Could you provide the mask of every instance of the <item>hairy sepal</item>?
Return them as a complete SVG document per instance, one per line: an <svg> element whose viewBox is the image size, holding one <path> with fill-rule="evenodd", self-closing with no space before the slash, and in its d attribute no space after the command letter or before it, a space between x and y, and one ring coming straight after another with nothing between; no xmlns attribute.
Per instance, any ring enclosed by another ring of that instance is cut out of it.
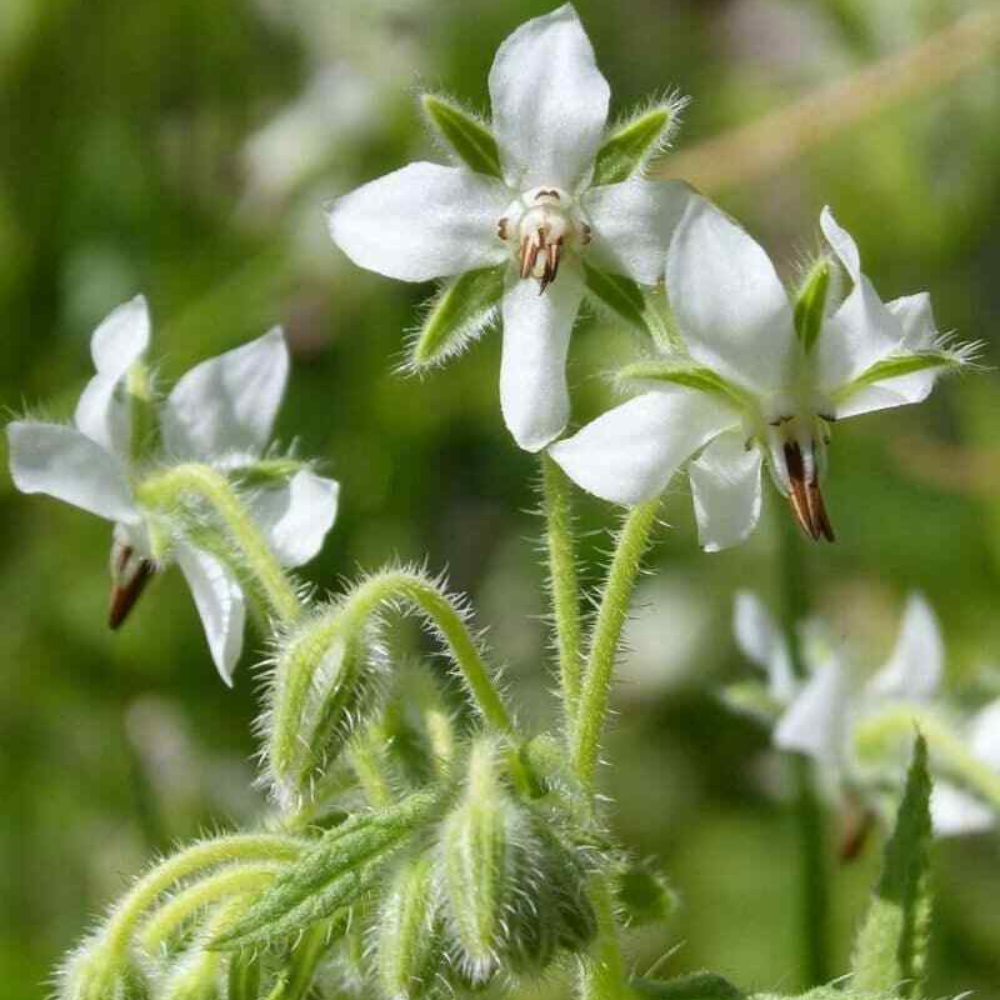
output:
<svg viewBox="0 0 1000 1000"><path fill-rule="evenodd" d="M649 337L656 346L665 350L676 346L676 339L671 329L662 298L654 295L626 276L610 273L583 262L587 294L599 309L607 312L636 331Z"/></svg>
<svg viewBox="0 0 1000 1000"><path fill-rule="evenodd" d="M596 157L593 185L604 185L620 183L643 171L650 160L665 149L679 121L679 115L686 104L686 99L675 96L642 110L613 129L599 149Z"/></svg>
<svg viewBox="0 0 1000 1000"><path fill-rule="evenodd" d="M809 267L795 296L794 323L797 335L806 353L811 350L819 336L826 316L830 293L833 265L829 258L821 257Z"/></svg>
<svg viewBox="0 0 1000 1000"><path fill-rule="evenodd" d="M502 169L496 141L487 125L452 100L435 93L423 93L420 98L420 106L430 127L445 143L447 147L463 163L473 171L502 179Z"/></svg>
<svg viewBox="0 0 1000 1000"><path fill-rule="evenodd" d="M723 976L707 971L701 971L683 975L664 981L635 977L630 982L634 992L641 996L653 998L657 1000L743 1000L744 994Z"/></svg>
<svg viewBox="0 0 1000 1000"><path fill-rule="evenodd" d="M668 358L645 360L626 365L617 372L617 380L624 386L636 386L648 388L663 383L677 385L720 397L735 404L743 403L743 395L740 389L727 381L711 369L697 365L685 358Z"/></svg>
<svg viewBox="0 0 1000 1000"><path fill-rule="evenodd" d="M410 836L429 822L440 807L442 793L436 788L414 794L399 804L380 811L353 816L327 834L260 897L241 918L215 939L213 946L228 949L256 945L296 935L313 924L356 902L380 883L388 861Z"/></svg>
<svg viewBox="0 0 1000 1000"><path fill-rule="evenodd" d="M886 846L883 870L864 923L859 932L852 961L853 975L852 986L858 990L883 991L904 997L918 997L924 973L929 936L931 904L929 883L930 847L932 836L930 809L931 781L928 769L927 748L922 736L918 735L893 833Z"/></svg>
<svg viewBox="0 0 1000 1000"><path fill-rule="evenodd" d="M665 875L646 862L635 862L622 867L615 880L616 894L626 926L642 926L665 922L677 910L678 898Z"/></svg>
<svg viewBox="0 0 1000 1000"><path fill-rule="evenodd" d="M409 348L407 368L415 372L420 372L442 365L460 353L498 318L500 301L504 290L504 267L492 267L467 272L446 282L430 303L423 321L413 336Z"/></svg>
<svg viewBox="0 0 1000 1000"><path fill-rule="evenodd" d="M975 343L949 348L945 342L934 349L900 354L879 360L835 394L835 401L846 400L855 392L870 385L921 372L935 370L942 374L958 371L975 363L981 345Z"/></svg>

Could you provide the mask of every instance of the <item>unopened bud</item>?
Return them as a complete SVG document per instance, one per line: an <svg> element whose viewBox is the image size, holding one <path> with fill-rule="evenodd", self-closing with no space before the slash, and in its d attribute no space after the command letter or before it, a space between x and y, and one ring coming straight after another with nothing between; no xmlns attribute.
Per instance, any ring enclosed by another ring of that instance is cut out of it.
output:
<svg viewBox="0 0 1000 1000"><path fill-rule="evenodd" d="M68 957L59 975L57 993L59 1000L148 1000L151 994L145 978L123 951L112 946L105 936L97 936L86 941Z"/></svg>
<svg viewBox="0 0 1000 1000"><path fill-rule="evenodd" d="M439 923L437 891L434 879L433 859L427 855L406 857L395 871L381 905L376 930L377 954L377 973L382 991L389 1000L419 1000L432 992L436 983L443 950Z"/></svg>
<svg viewBox="0 0 1000 1000"><path fill-rule="evenodd" d="M627 865L617 877L617 898L624 911L626 923L630 926L639 926L666 921L676 910L679 902L665 875L642 862Z"/></svg>

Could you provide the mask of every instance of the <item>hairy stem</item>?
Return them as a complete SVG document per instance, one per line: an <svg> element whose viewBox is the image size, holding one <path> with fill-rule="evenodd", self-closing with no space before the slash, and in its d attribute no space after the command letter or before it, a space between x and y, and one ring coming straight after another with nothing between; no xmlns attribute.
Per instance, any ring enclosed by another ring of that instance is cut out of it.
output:
<svg viewBox="0 0 1000 1000"><path fill-rule="evenodd" d="M186 463L152 475L136 486L136 492L141 504L153 510L173 513L193 498L205 503L224 525L229 542L237 551L239 565L234 567L240 577L246 579L253 592L277 621L283 624L294 622L302 614L302 606L295 588L244 503L225 476L210 466L199 463Z"/></svg>
<svg viewBox="0 0 1000 1000"><path fill-rule="evenodd" d="M800 883L799 917L802 952L802 974L808 986L818 986L828 981L829 895L823 808L817 794L811 760L801 755L794 755L790 761L795 791L795 811L799 843ZM782 617L794 673L799 680L805 678L806 670L796 625L806 617L808 586L801 541L797 527L785 509L778 511L781 544L780 571L783 592Z"/></svg>
<svg viewBox="0 0 1000 1000"><path fill-rule="evenodd" d="M293 952L287 976L271 994L272 1000L303 1000L309 992L319 964L326 950L330 933L330 921L324 921L314 926L305 932Z"/></svg>
<svg viewBox="0 0 1000 1000"><path fill-rule="evenodd" d="M944 721L928 708L918 705L897 705L885 711L874 714L860 723L855 733L855 740L861 754L865 754L885 743L912 739L916 731L923 735L936 765L964 788L980 797L992 808L1000 814L1000 774L972 753L963 739Z"/></svg>
<svg viewBox="0 0 1000 1000"><path fill-rule="evenodd" d="M580 1000L617 1000L627 994L625 965L621 950L611 888L605 875L594 875L589 888L589 896L597 918L597 937L591 952L581 963L580 974Z"/></svg>
<svg viewBox="0 0 1000 1000"><path fill-rule="evenodd" d="M598 614L590 640L589 655L581 692L573 738L573 765L578 777L586 789L592 790L609 700L615 660L634 587L656 518L660 502L658 498L632 509L626 517L617 539L617 543L605 584Z"/></svg>
<svg viewBox="0 0 1000 1000"><path fill-rule="evenodd" d="M303 841L288 836L264 834L238 834L196 844L167 859L139 880L116 907L105 929L104 936L106 946L113 955L119 958L124 955L137 924L148 910L154 906L161 895L184 879L220 865L243 862L281 863L297 860L303 849Z"/></svg>
<svg viewBox="0 0 1000 1000"><path fill-rule="evenodd" d="M572 734L581 685L581 668L582 664L580 596L577 572L569 485L565 474L547 454L542 454L543 507L546 520L546 538L548 553L548 566L566 732Z"/></svg>

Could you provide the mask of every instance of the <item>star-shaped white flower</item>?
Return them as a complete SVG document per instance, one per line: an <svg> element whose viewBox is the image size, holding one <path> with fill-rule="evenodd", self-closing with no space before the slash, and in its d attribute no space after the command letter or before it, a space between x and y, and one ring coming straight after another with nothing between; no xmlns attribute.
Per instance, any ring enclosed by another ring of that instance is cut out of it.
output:
<svg viewBox="0 0 1000 1000"><path fill-rule="evenodd" d="M29 420L13 421L7 429L12 477L22 493L45 493L113 522L111 626L119 626L152 574L167 558L177 562L190 586L216 666L227 685L242 648L245 608L244 594L233 572L225 563L164 524L163 514L143 508L134 487L151 464L133 441L133 402L127 389L129 378L149 346L150 324L146 301L140 296L114 310L94 332L90 347L97 372L80 397L72 426ZM289 360L282 332L276 328L257 340L198 365L180 379L160 408L157 470L178 463L203 463L225 472L251 468L264 453L286 382ZM281 563L291 568L315 557L336 515L338 484L302 467L284 484L262 490L253 499L253 513Z"/></svg>
<svg viewBox="0 0 1000 1000"><path fill-rule="evenodd" d="M661 279L663 254L688 199L688 188L679 182L649 181L633 176L620 183L595 183L595 163L605 141L610 87L596 66L594 52L573 7L569 4L520 26L499 48L489 76L493 134L477 122L478 139L498 155L496 177L464 166L448 167L426 162L415 163L372 182L332 203L328 224L334 241L356 264L396 279L419 282L502 266L500 312L504 326L500 386L501 405L506 424L521 447L537 452L561 433L570 413L565 371L570 335L585 289L586 277L582 262L651 286ZM477 334L495 316L495 309L481 310L475 325Z"/></svg>
<svg viewBox="0 0 1000 1000"><path fill-rule="evenodd" d="M836 306L825 281L813 302L792 301L763 250L736 224L706 201L696 198L677 229L666 262L666 288L687 353L633 365L625 374L650 390L603 415L551 449L552 456L579 485L604 499L633 505L658 495L687 458L700 451L689 470L701 544L711 552L742 542L758 523L762 503L761 466L766 463L778 491L789 499L797 521L813 539L834 537L821 492L830 426L835 420L924 400L940 374L968 363L977 347L951 348L936 330L928 294L921 293L883 304L861 270L857 246L825 208L820 225L833 253L852 282L850 293Z"/></svg>
<svg viewBox="0 0 1000 1000"><path fill-rule="evenodd" d="M828 648L819 654L818 643L804 643L809 677L798 682L791 672L788 644L764 606L752 593L737 596L734 624L738 645L750 660L769 673L769 693L775 709L773 741L782 750L807 754L820 766L825 786L835 795L866 793L870 804L877 807L887 772L903 768L905 760L872 761L859 745L859 736L882 715L913 712L913 729L919 728L921 715L928 712L954 726L940 696L944 669L944 647L936 617L927 602L918 594L910 595L894 648L887 662L864 684L857 684L839 656ZM956 835L984 829L996 823L997 816L983 801L936 775L931 805L935 831L941 835ZM979 711L968 724L953 727L971 754L985 765L1000 772L1000 700Z"/></svg>

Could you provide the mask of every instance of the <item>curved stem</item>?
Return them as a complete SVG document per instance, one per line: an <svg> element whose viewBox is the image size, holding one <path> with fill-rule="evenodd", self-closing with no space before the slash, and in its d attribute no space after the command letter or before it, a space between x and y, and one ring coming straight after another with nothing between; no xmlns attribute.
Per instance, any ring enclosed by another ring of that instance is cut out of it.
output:
<svg viewBox="0 0 1000 1000"><path fill-rule="evenodd" d="M561 468L544 452L542 458L543 509L546 517L546 540L548 552L548 566L566 731L572 733L580 693L582 657L580 599L574 544L573 525L568 481Z"/></svg>
<svg viewBox="0 0 1000 1000"><path fill-rule="evenodd" d="M274 863L232 865L184 889L157 909L145 923L140 933L142 945L148 952L154 952L168 941L190 917L206 906L226 898L260 890L269 885L284 868Z"/></svg>
<svg viewBox="0 0 1000 1000"><path fill-rule="evenodd" d="M220 838L195 845L164 861L137 882L115 909L105 929L105 943L113 954L123 954L127 948L135 928L144 913L152 907L161 895L182 880L207 869L233 862L286 862L296 860L303 850L303 841L288 836L265 834L239 834Z"/></svg>
<svg viewBox="0 0 1000 1000"><path fill-rule="evenodd" d="M174 512L193 497L205 502L218 517L239 557L239 564L235 568L241 578L246 578L255 593L278 622L288 624L298 619L302 612L302 605L296 590L246 506L225 476L210 466L199 463L187 463L151 475L136 486L136 494L141 504L155 511Z"/></svg>
<svg viewBox="0 0 1000 1000"><path fill-rule="evenodd" d="M929 709L916 705L898 705L872 716L860 723L855 733L855 739L859 747L874 746L902 737L911 739L917 730L924 736L935 763L958 783L980 797L1000 814L1000 774L974 755L959 735Z"/></svg>
<svg viewBox="0 0 1000 1000"><path fill-rule="evenodd" d="M800 881L800 929L802 949L802 974L808 986L817 986L829 981L827 946L829 931L829 900L824 813L816 790L812 761L801 755L791 755L791 765L795 796L795 812L799 843ZM807 575L798 528L783 508L778 513L781 544L780 574L783 593L782 618L794 673L801 680L807 674L796 624L806 617L808 605Z"/></svg>
<svg viewBox="0 0 1000 1000"><path fill-rule="evenodd" d="M641 562L654 526L660 502L658 498L632 509L626 517L619 535L602 596L598 615L592 632L587 666L582 687L573 738L573 766L583 786L592 791L601 740L607 712L616 654Z"/></svg>

